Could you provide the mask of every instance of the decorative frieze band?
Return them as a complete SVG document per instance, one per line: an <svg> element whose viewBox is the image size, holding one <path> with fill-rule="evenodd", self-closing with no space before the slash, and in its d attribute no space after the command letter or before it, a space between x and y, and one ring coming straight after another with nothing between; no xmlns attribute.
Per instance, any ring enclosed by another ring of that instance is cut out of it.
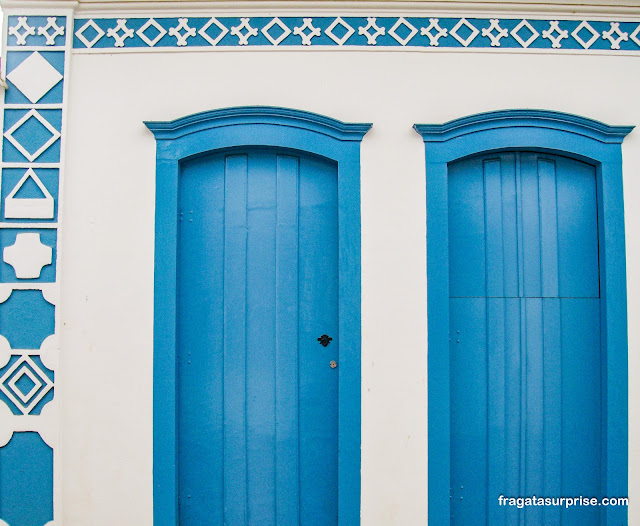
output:
<svg viewBox="0 0 640 526"><path fill-rule="evenodd" d="M60 489L54 467L58 453L59 420L56 387L60 341L59 298L60 206L63 166L62 149L67 57L72 35L72 12L67 10L62 14L47 15L8 16L2 61L2 71L6 84L2 100L2 142L0 180L0 470L7 475L0 483L0 524L54 524L56 496Z"/></svg>
<svg viewBox="0 0 640 526"><path fill-rule="evenodd" d="M555 50L603 50L640 51L640 22L523 19L519 18L489 18L353 17L259 17L79 18L75 20L73 47L77 49L181 48L208 47L287 47L291 46L314 47L383 47L524 49ZM26 45L38 36L22 25L15 30L8 44L17 46Z"/></svg>

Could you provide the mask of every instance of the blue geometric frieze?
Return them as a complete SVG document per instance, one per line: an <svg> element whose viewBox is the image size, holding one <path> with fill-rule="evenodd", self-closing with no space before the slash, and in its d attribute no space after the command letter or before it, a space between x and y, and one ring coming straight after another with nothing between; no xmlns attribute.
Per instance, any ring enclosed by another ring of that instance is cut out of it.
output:
<svg viewBox="0 0 640 526"><path fill-rule="evenodd" d="M52 17L44 16L9 16L8 23L7 46L40 46L53 47L65 45L66 17L62 16L56 16Z"/></svg>
<svg viewBox="0 0 640 526"><path fill-rule="evenodd" d="M55 273L57 245L57 233L55 229L0 229L0 283L28 282L40 282L51 283L55 282Z"/></svg>
<svg viewBox="0 0 640 526"><path fill-rule="evenodd" d="M12 349L39 349L43 341L54 332L55 324L55 307L45 299L41 290L13 290L7 300L0 304L0 332L9 342Z"/></svg>
<svg viewBox="0 0 640 526"><path fill-rule="evenodd" d="M13 355L7 365L0 370L0 400L4 401L11 410L13 414L36 415L40 414L43 406L53 399L54 373L44 366L39 356L25 356Z"/></svg>
<svg viewBox="0 0 640 526"><path fill-rule="evenodd" d="M11 526L42 526L53 519L53 451L36 432L15 432L10 440L4 447L0 448L0 518Z"/></svg>
<svg viewBox="0 0 640 526"><path fill-rule="evenodd" d="M444 48L483 48L603 50L640 50L640 22L512 19L394 17L211 17L167 18L81 18L74 21L73 47L81 49L167 48L251 46L401 47Z"/></svg>
<svg viewBox="0 0 640 526"><path fill-rule="evenodd" d="M60 159L60 135L62 110L15 110L5 109L5 116L3 150L3 161L8 162L22 162L57 163Z"/></svg>
<svg viewBox="0 0 640 526"><path fill-rule="evenodd" d="M2 174L0 192L0 220L9 223L23 223L33 221L44 223L57 221L57 210L59 179L59 170L55 168L4 168Z"/></svg>
<svg viewBox="0 0 640 526"><path fill-rule="evenodd" d="M63 92L64 52L60 51L8 51L7 56L7 72L6 79L9 87L5 94L5 104L61 104Z"/></svg>

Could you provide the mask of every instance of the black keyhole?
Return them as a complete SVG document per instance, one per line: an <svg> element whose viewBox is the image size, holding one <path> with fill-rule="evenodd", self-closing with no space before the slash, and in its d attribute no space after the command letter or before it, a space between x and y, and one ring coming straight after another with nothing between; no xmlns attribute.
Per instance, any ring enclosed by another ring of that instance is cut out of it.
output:
<svg viewBox="0 0 640 526"><path fill-rule="evenodd" d="M327 347L332 340L332 338L325 334L322 335L322 336L317 339L319 343L325 347Z"/></svg>

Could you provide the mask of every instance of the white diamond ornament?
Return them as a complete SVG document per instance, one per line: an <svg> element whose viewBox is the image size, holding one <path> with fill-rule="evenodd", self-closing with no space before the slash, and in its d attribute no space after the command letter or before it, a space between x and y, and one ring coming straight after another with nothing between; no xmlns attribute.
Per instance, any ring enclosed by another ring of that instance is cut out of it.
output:
<svg viewBox="0 0 640 526"><path fill-rule="evenodd" d="M30 167L5 199L4 217L8 219L52 219L54 216L54 200L46 187ZM20 198L15 196L29 179L34 181L42 193L43 197Z"/></svg>
<svg viewBox="0 0 640 526"><path fill-rule="evenodd" d="M83 43L88 49L94 46L105 34L104 30L103 30L95 23L93 19L88 20L81 28L77 30L75 34ZM89 40L85 37L84 32L89 28L93 29L96 33L93 39Z"/></svg>
<svg viewBox="0 0 640 526"><path fill-rule="evenodd" d="M511 29L511 34L518 43L524 48L526 48L538 38L540 34L526 19L523 19L512 31ZM519 35L519 31L524 27L530 31L531 35L525 40Z"/></svg>
<svg viewBox="0 0 640 526"><path fill-rule="evenodd" d="M53 383L49 378L29 356L22 356L0 379L0 389L20 410L25 415L29 414L33 409L51 389L53 387ZM32 382L36 383L37 388L32 388L28 394L17 388L16 384L25 374ZM36 379L37 383L33 380Z"/></svg>
<svg viewBox="0 0 640 526"><path fill-rule="evenodd" d="M14 244L5 248L3 252L3 258L5 262L13 267L18 279L35 279L39 278L43 267L52 263L52 255L53 251L52 247L41 243L39 233L22 233L17 235Z"/></svg>
<svg viewBox="0 0 640 526"><path fill-rule="evenodd" d="M592 26L586 21L582 21L580 25L571 33L574 39L579 42L584 49L590 48L600 35L600 33L594 30ZM591 38L587 41L585 41L581 38L580 33L584 29L588 30L591 34Z"/></svg>
<svg viewBox="0 0 640 526"><path fill-rule="evenodd" d="M33 396L43 385L43 384L26 365L23 365L8 383L12 390L22 401L24 405L27 405L29 401ZM32 388L26 393L16 385L25 375L33 384Z"/></svg>
<svg viewBox="0 0 640 526"><path fill-rule="evenodd" d="M340 17L337 17L329 27L325 30L325 34L326 34L336 43L341 46L352 36L355 30ZM342 26L347 32L340 38L333 33L334 29L339 25Z"/></svg>
<svg viewBox="0 0 640 526"><path fill-rule="evenodd" d="M452 36L466 48L477 36L480 33L477 28L470 23L464 18L461 18L455 26L451 29L450 34ZM457 32L464 26L471 31L470 32L469 36L465 39L460 36Z"/></svg>
<svg viewBox="0 0 640 526"><path fill-rule="evenodd" d="M390 35L403 46L404 46L417 34L418 30L403 17L400 17L388 32L389 36ZM400 37L397 31L401 26L405 26L404 27L409 30L409 34L404 38Z"/></svg>
<svg viewBox="0 0 640 526"><path fill-rule="evenodd" d="M640 33L640 24L639 24L630 36L631 40L634 41L640 48L640 37L639 39Z"/></svg>
<svg viewBox="0 0 640 526"><path fill-rule="evenodd" d="M290 35L292 31L277 17L275 17L264 27L263 27L261 31L266 38L275 46L279 45L286 37ZM274 25L276 25L281 29L282 33L276 38L272 37L269 32Z"/></svg>
<svg viewBox="0 0 640 526"><path fill-rule="evenodd" d="M31 109L8 130L3 134L15 148L30 161L32 162L37 158L59 139L61 135L53 126L34 109ZM32 118L34 118L42 124L51 135L48 140L43 143L35 152L29 152L13 135L21 126Z"/></svg>
<svg viewBox="0 0 640 526"><path fill-rule="evenodd" d="M198 32L203 38L209 42L212 46L216 46L229 31L229 29L218 21L215 17L212 17ZM207 31L211 25L216 25L220 31L217 37L213 38L213 37L209 35Z"/></svg>
<svg viewBox="0 0 640 526"><path fill-rule="evenodd" d="M167 32L154 18L150 18L142 27L135 32L148 46L153 47ZM156 29L158 33L153 39L149 38L145 32L151 27Z"/></svg>
<svg viewBox="0 0 640 526"><path fill-rule="evenodd" d="M7 75L7 79L19 89L32 103L36 103L55 86L61 81L63 77L41 54L36 51L28 57Z"/></svg>

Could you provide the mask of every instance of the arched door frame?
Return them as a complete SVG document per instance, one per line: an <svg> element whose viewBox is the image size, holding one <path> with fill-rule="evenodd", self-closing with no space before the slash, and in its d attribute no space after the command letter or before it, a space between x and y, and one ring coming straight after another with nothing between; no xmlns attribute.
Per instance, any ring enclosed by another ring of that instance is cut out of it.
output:
<svg viewBox="0 0 640 526"><path fill-rule="evenodd" d="M597 121L559 112L540 110L504 110L468 116L439 125L416 124L414 128L424 138L426 159L428 328L428 498L430 526L450 525L450 407L448 198L448 164L468 156L500 150L523 150L547 152L575 158L596 166L597 180L601 296L605 304L602 313L603 384L605 398L603 408L603 496L627 496L628 435L627 408L628 400L626 278L621 143L633 127L609 126ZM626 524L627 507L603 508L604 525Z"/></svg>
<svg viewBox="0 0 640 526"><path fill-rule="evenodd" d="M178 229L178 188L181 161L196 155L234 147L268 147L292 149L321 156L336 162L338 166L339 318L340 364L338 407L339 411L338 504L339 524L344 526L360 524L361 367L360 362L361 333L360 310L361 300L360 273L360 142L370 128L371 124L346 124L331 118L303 111L271 107L236 107L205 112L166 122L145 122L156 138L156 194L154 296L154 404L153 437L154 525L178 525L176 375L176 296Z"/></svg>

